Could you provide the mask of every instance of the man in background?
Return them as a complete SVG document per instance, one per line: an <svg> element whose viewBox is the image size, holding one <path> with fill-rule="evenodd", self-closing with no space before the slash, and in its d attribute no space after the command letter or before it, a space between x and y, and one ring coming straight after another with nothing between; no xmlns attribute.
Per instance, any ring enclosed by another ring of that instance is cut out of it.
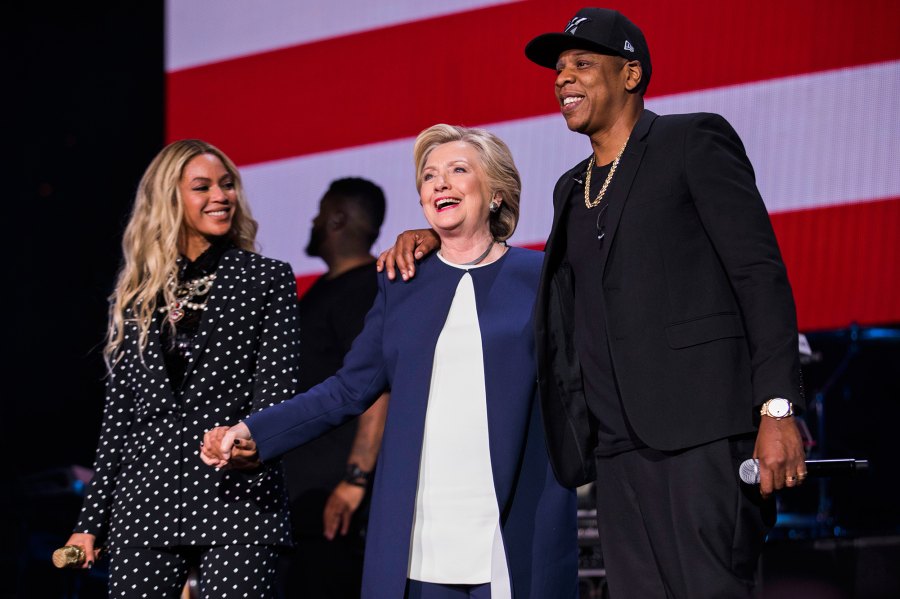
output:
<svg viewBox="0 0 900 599"><path fill-rule="evenodd" d="M285 455L283 461L290 499L295 549L282 559L280 578L284 596L308 599L345 599L359 596L361 580L369 484L381 441L387 406L387 393L362 415L320 438ZM299 392L303 392L328 378L338 370L353 341L362 329L365 316L372 305L377 292L376 271L370 249L377 237L385 215L385 197L380 187L363 178L346 178L333 181L321 200L319 212L314 219L306 252L310 256L321 257L329 270L316 281L300 301L300 350L301 370Z"/></svg>

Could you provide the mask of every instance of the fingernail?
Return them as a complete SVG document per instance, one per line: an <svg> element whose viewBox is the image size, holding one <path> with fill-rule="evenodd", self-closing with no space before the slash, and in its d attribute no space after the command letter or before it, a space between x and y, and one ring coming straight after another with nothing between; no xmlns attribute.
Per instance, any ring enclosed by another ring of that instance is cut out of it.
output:
<svg viewBox="0 0 900 599"><path fill-rule="evenodd" d="M92 568L93 564L93 561L88 561L87 564L88 568Z"/></svg>

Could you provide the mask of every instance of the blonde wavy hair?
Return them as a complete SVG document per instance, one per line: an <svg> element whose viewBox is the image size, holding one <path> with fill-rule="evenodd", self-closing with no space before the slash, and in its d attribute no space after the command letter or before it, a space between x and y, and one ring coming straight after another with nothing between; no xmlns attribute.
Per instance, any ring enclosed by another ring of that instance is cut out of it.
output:
<svg viewBox="0 0 900 599"><path fill-rule="evenodd" d="M480 156L482 167L486 176L492 197L499 193L503 200L498 211L490 213L489 222L491 234L495 241L505 241L515 232L519 217L519 204L521 192L521 179L508 146L498 137L484 129L442 124L437 124L422 131L415 140L414 149L414 162L416 170L416 188L420 191L422 183L422 172L429 154L438 146L450 142L463 141L474 147Z"/></svg>
<svg viewBox="0 0 900 599"><path fill-rule="evenodd" d="M233 180L237 197L231 228L228 235L238 248L256 252L257 223L252 217L237 167L221 150L201 140L187 139L173 142L160 151L147 168L139 184L131 214L122 241L124 263L118 274L116 285L110 297L109 329L103 356L109 369L121 358L126 322L137 324L140 354L146 349L151 324L158 305L170 305L174 300L174 286L170 284L177 279L180 245L185 226L183 204L179 186L186 165L196 156L210 154L220 159Z"/></svg>

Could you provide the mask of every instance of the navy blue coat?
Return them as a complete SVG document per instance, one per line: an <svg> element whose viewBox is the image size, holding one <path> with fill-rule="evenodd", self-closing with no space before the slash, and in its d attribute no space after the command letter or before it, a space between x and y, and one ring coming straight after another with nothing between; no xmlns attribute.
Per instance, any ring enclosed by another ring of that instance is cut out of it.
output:
<svg viewBox="0 0 900 599"><path fill-rule="evenodd" d="M386 387L392 391L374 486L364 568L363 597L396 599L403 596L408 571L409 553L425 419L435 349L458 284L465 271L444 264L437 256L428 256L418 267L416 277L408 283L379 276L379 291L361 334L355 341L340 371L319 385L279 405L256 413L246 420L264 461L281 454L362 413ZM542 260L541 253L512 247L498 262L469 271L473 279L483 347L491 464L514 598L576 597L577 585L576 507L574 493L557 483L549 463L537 405L535 354L532 317Z"/></svg>

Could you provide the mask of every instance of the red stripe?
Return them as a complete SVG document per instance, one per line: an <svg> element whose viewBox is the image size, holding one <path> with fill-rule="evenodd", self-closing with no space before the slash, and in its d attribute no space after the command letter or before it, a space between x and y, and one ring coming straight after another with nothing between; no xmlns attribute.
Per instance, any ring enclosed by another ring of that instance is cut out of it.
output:
<svg viewBox="0 0 900 599"><path fill-rule="evenodd" d="M771 218L793 288L800 329L804 331L844 328L851 324L874 325L900 322L900 201L900 197L875 201L772 214ZM534 243L523 246L542 251L544 243Z"/></svg>
<svg viewBox="0 0 900 599"><path fill-rule="evenodd" d="M772 219L795 295L800 329L805 330L843 328L854 322L866 325L900 322L900 201L899 197L884 200L775 214Z"/></svg>
<svg viewBox="0 0 900 599"><path fill-rule="evenodd" d="M851 324L874 325L900 322L900 202L899 198L773 214L771 218L789 274L796 302L800 329L804 331L844 328ZM301 297L319 274L297 276ZM544 242L521 244L530 249L543 250Z"/></svg>
<svg viewBox="0 0 900 599"><path fill-rule="evenodd" d="M411 136L435 122L483 124L553 113L558 110L552 94L553 73L530 63L523 55L524 44L536 34L562 29L584 1L535 0L471 11L316 42L170 73L167 78L168 138L200 137L220 146L241 165ZM652 3L622 0L618 7L644 28L655 64L650 95L661 95L859 65L900 58L900 38L895 27L900 18L900 4L892 0L862 0L852 5L836 0L759 1L745 3L697 0L674 3Z"/></svg>
<svg viewBox="0 0 900 599"><path fill-rule="evenodd" d="M309 289L321 275L323 273L316 273L312 274L296 275L298 297L302 298Z"/></svg>

